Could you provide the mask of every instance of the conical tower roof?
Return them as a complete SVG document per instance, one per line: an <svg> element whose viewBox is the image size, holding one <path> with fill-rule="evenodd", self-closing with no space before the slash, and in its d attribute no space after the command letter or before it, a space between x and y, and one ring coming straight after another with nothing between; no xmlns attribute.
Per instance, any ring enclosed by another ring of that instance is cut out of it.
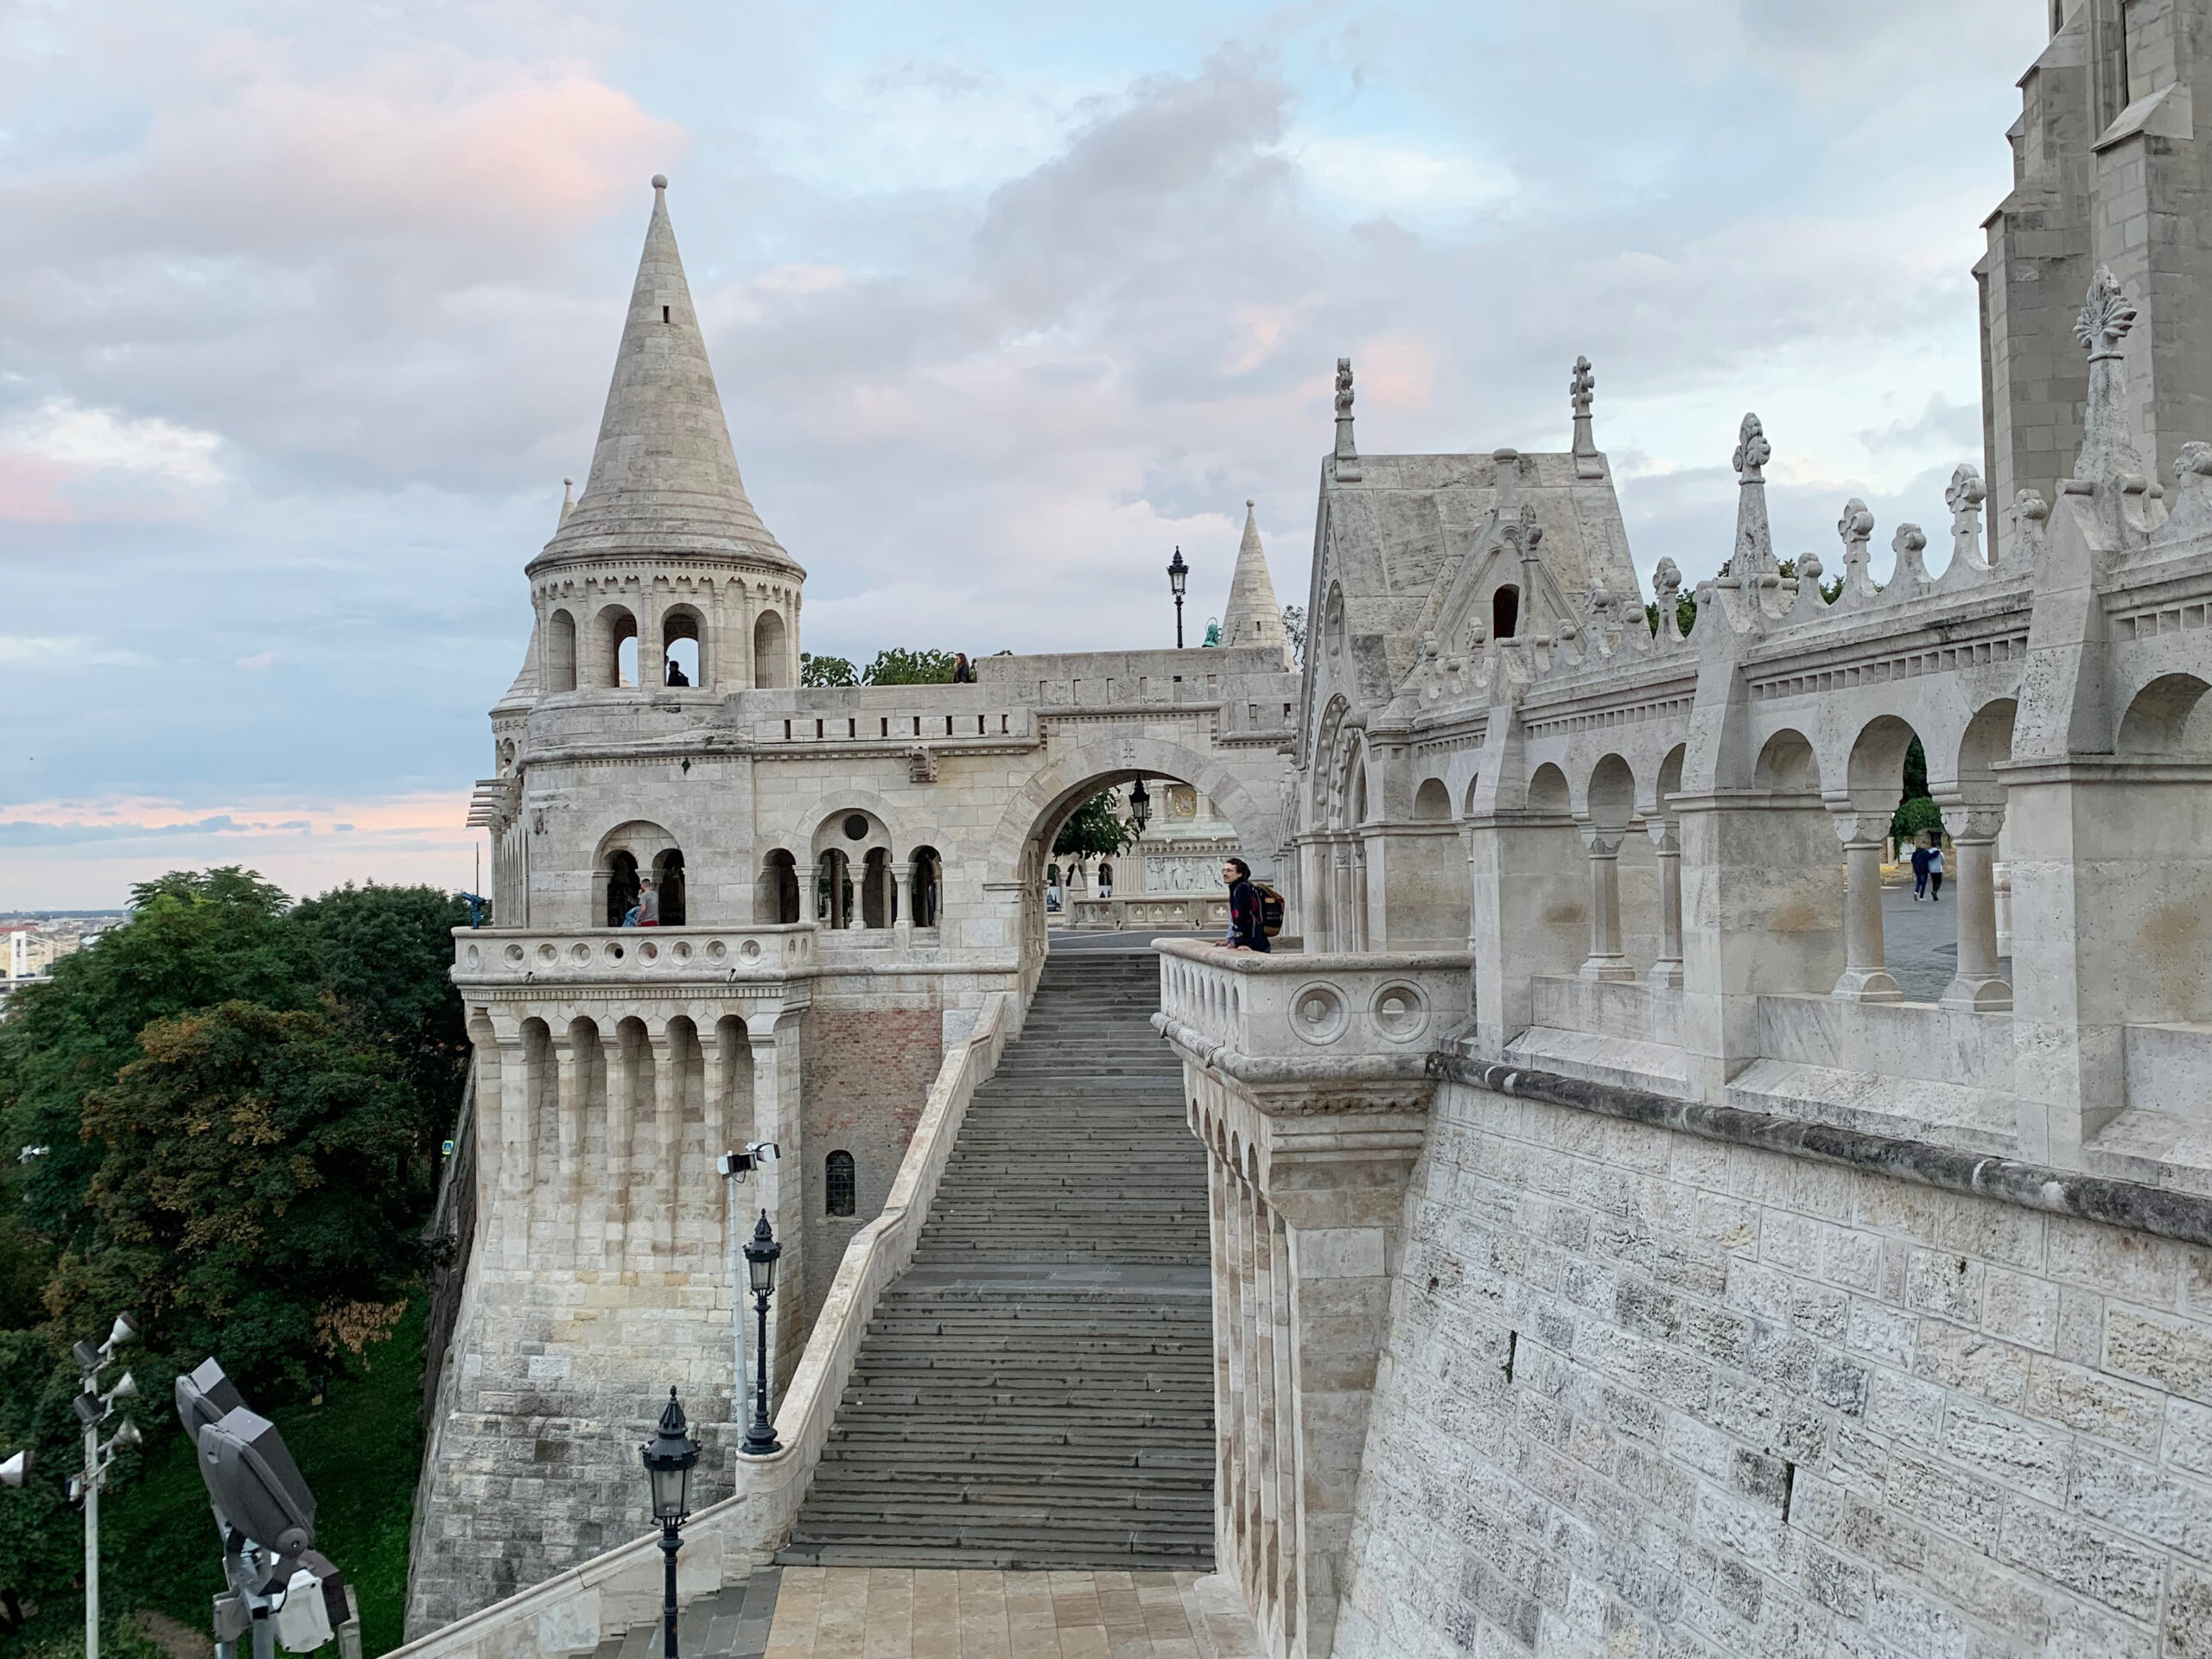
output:
<svg viewBox="0 0 2212 1659"><path fill-rule="evenodd" d="M1247 499L1248 512L1223 620L1220 644L1225 647L1271 646L1282 652L1286 667L1289 664L1289 642L1256 526L1253 501Z"/></svg>
<svg viewBox="0 0 2212 1659"><path fill-rule="evenodd" d="M668 213L664 176L653 177L654 203L589 474L582 494L536 562L589 556L704 554L736 556L804 575L759 516L746 493Z"/></svg>

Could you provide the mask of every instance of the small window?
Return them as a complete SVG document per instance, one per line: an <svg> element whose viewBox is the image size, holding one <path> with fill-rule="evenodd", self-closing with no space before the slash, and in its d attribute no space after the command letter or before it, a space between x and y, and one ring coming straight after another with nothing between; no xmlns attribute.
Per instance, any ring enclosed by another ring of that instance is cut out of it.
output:
<svg viewBox="0 0 2212 1659"><path fill-rule="evenodd" d="M662 305L662 319L664 325L671 322L671 307L667 305Z"/></svg>
<svg viewBox="0 0 2212 1659"><path fill-rule="evenodd" d="M856 1212L856 1184L855 1160L849 1152L838 1150L829 1153L825 1165L826 1214L832 1217L853 1217Z"/></svg>

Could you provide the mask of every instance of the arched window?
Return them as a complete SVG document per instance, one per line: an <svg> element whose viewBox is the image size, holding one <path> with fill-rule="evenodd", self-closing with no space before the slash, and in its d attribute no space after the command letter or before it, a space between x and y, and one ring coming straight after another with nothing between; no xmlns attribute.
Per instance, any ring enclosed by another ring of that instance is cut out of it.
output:
<svg viewBox="0 0 2212 1659"><path fill-rule="evenodd" d="M678 607L667 613L663 619L664 655L662 682L666 686L704 687L709 683L702 626L699 613L687 607Z"/></svg>
<svg viewBox="0 0 2212 1659"><path fill-rule="evenodd" d="M823 853L819 860L817 886L816 919L831 929L843 929L852 925L854 887L849 857L842 849L831 849Z"/></svg>
<svg viewBox="0 0 2212 1659"><path fill-rule="evenodd" d="M545 651L546 690L550 692L567 692L577 689L576 625L573 614L566 609L556 609L549 619Z"/></svg>
<svg viewBox="0 0 2212 1659"><path fill-rule="evenodd" d="M918 928L933 928L938 925L942 877L941 859L934 849L925 847L916 849L912 855L910 887L913 925ZM1050 873L1050 879L1057 880L1057 868Z"/></svg>
<svg viewBox="0 0 2212 1659"><path fill-rule="evenodd" d="M671 849L659 853L654 859L654 868L659 899L659 922L664 926L682 926L686 923L684 862L681 849Z"/></svg>
<svg viewBox="0 0 2212 1659"><path fill-rule="evenodd" d="M1103 860L1098 864L1097 879L1099 897L1107 898L1111 896L1114 879L1113 865L1109 862Z"/></svg>
<svg viewBox="0 0 2212 1659"><path fill-rule="evenodd" d="M1507 583L1495 591L1492 601L1492 633L1494 638L1503 639L1516 637L1521 597L1517 586Z"/></svg>
<svg viewBox="0 0 2212 1659"><path fill-rule="evenodd" d="M597 637L593 679L594 684L610 688L638 685L638 629L635 617L623 606L611 605L601 609L594 623Z"/></svg>
<svg viewBox="0 0 2212 1659"><path fill-rule="evenodd" d="M851 1217L856 1214L856 1170L854 1157L849 1151L836 1150L830 1153L825 1160L825 1212L831 1217Z"/></svg>
<svg viewBox="0 0 2212 1659"><path fill-rule="evenodd" d="M620 928L627 912L639 902L640 889L639 870L635 856L627 850L616 850L609 857L605 926Z"/></svg>
<svg viewBox="0 0 2212 1659"><path fill-rule="evenodd" d="M787 685L786 632L784 620L777 612L764 612L756 621L753 632L754 673L756 688L775 688Z"/></svg>
<svg viewBox="0 0 2212 1659"><path fill-rule="evenodd" d="M769 852L764 864L760 914L779 925L797 924L801 918L800 887L794 857L788 850L779 849Z"/></svg>

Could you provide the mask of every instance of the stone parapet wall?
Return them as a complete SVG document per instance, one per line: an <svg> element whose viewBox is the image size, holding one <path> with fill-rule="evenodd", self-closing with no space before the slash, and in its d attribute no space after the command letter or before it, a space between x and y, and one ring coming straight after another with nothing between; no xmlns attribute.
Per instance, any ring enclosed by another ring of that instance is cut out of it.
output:
<svg viewBox="0 0 2212 1659"><path fill-rule="evenodd" d="M2212 1249L1853 1169L1444 1082L1406 1202L1403 1255L1367 1441L1338 1659L1535 1651L1727 1656L1768 1652L2198 1654L2212 1637Z"/></svg>

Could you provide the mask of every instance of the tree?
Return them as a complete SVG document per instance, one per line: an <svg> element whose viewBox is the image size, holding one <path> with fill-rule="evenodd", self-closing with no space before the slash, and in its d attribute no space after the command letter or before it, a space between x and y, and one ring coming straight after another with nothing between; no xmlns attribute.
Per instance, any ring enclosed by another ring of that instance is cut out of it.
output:
<svg viewBox="0 0 2212 1659"><path fill-rule="evenodd" d="M1933 833L1939 840L1945 831L1940 809L1929 795L1924 749L1916 735L1910 740L1903 762L1901 798L1893 816L1891 835L1901 846L1908 844L1920 833Z"/></svg>
<svg viewBox="0 0 2212 1659"><path fill-rule="evenodd" d="M1136 830L1115 811L1115 792L1109 789L1089 798L1062 824L1052 846L1054 855L1084 860L1116 855L1136 842Z"/></svg>
<svg viewBox="0 0 2212 1659"><path fill-rule="evenodd" d="M1686 637L1694 628L1698 613L1694 597L1688 593L1678 595L1675 613L1677 631ZM1656 602L1647 602L1645 608L1648 626L1655 636L1658 631L1660 617L1659 607Z"/></svg>
<svg viewBox="0 0 2212 1659"><path fill-rule="evenodd" d="M61 1258L46 1294L49 1309L65 1326L96 1323L104 1309L133 1306L157 1351L180 1362L213 1351L249 1391L307 1392L397 1319L422 1265L415 1232L429 1194L405 1156L417 1137L410 1092L389 1057L352 1039L323 1011L285 1012L237 1001L150 1025L140 1036L143 1055L86 1101L84 1135L101 1153L86 1194L88 1224Z"/></svg>
<svg viewBox="0 0 2212 1659"><path fill-rule="evenodd" d="M860 677L853 664L846 658L801 652L800 684L808 687L845 687L859 684Z"/></svg>
<svg viewBox="0 0 2212 1659"><path fill-rule="evenodd" d="M955 653L929 649L911 651L899 648L880 649L861 677L865 684L880 685L952 683L955 671Z"/></svg>
<svg viewBox="0 0 2212 1659"><path fill-rule="evenodd" d="M1298 606L1284 606L1282 609L1282 620L1290 644L1294 663L1302 668L1305 656L1306 639L1306 618L1305 609Z"/></svg>

